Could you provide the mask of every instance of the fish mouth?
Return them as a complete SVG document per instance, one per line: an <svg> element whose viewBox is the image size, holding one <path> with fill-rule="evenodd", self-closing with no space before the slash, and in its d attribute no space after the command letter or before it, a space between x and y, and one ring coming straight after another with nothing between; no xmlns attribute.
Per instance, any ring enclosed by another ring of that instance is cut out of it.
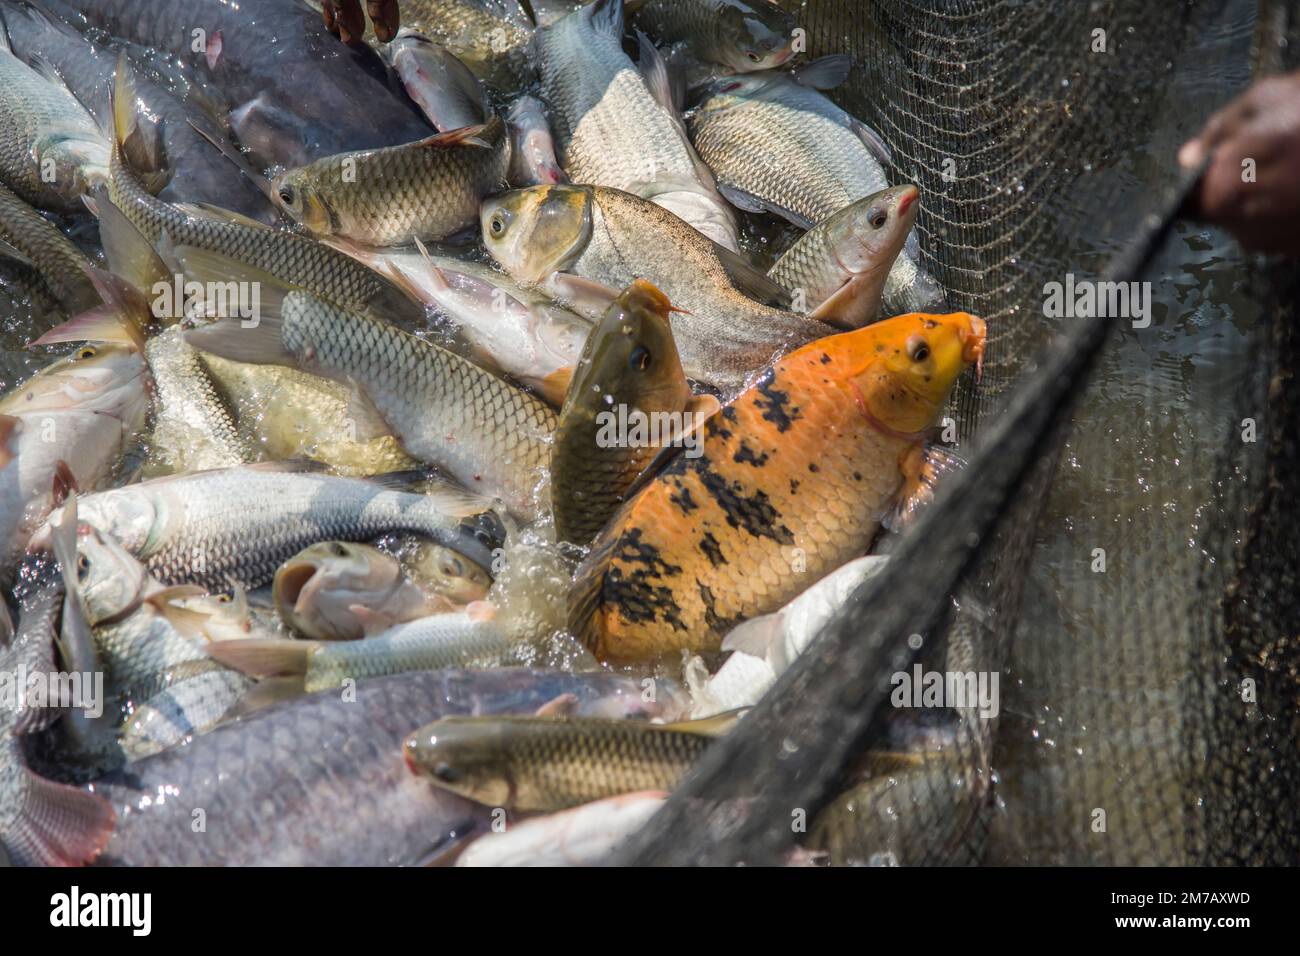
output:
<svg viewBox="0 0 1300 956"><path fill-rule="evenodd" d="M898 200L897 210L900 217L905 214L910 207L919 199L919 190L914 186L908 188L903 192Z"/></svg>
<svg viewBox="0 0 1300 956"><path fill-rule="evenodd" d="M317 572L316 565L307 562L285 564L277 575L274 587L276 602L282 606L300 612L299 604Z"/></svg>

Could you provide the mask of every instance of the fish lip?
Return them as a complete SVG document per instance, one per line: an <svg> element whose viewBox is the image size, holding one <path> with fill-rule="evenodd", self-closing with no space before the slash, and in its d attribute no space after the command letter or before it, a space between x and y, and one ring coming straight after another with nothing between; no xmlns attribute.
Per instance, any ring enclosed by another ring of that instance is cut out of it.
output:
<svg viewBox="0 0 1300 956"><path fill-rule="evenodd" d="M977 381L982 378L982 371L983 359L987 342L987 324L982 318L971 315L969 331L963 330L962 338L963 342L962 359L968 364L974 363L976 368Z"/></svg>
<svg viewBox="0 0 1300 956"><path fill-rule="evenodd" d="M282 566L275 580L275 593L284 606L290 608L297 613L301 613L303 609L298 606L300 601L311 582L315 577L318 569L314 563L301 561L295 562L291 561Z"/></svg>
<svg viewBox="0 0 1300 956"><path fill-rule="evenodd" d="M914 186L905 188L898 201L897 211L900 217L905 214L910 207L919 199L919 189Z"/></svg>

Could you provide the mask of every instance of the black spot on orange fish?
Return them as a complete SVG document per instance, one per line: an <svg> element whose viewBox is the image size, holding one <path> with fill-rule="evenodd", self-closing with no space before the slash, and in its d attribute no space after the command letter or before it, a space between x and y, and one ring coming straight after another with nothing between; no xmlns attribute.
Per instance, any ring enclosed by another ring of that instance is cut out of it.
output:
<svg viewBox="0 0 1300 956"><path fill-rule="evenodd" d="M740 484L731 485L725 477L711 470L700 471L701 482L724 514L730 527L744 530L752 536L769 538L783 544L793 543L793 536L789 528L779 522L781 515L772 504L766 493L760 490L751 495L744 495Z"/></svg>
<svg viewBox="0 0 1300 956"><path fill-rule="evenodd" d="M690 488L684 485L680 482L675 482L675 488L676 490L670 493L669 500L679 508L683 514L688 514L692 511L696 510L699 506L693 499Z"/></svg>
<svg viewBox="0 0 1300 956"><path fill-rule="evenodd" d="M791 478L790 481L790 491L791 495L795 495L800 484L800 482L796 479Z"/></svg>
<svg viewBox="0 0 1300 956"><path fill-rule="evenodd" d="M721 411L721 416L730 422L735 423L737 414L734 405L726 405Z"/></svg>
<svg viewBox="0 0 1300 956"><path fill-rule="evenodd" d="M769 457L768 453L765 451L755 454L748 444L742 439L733 459L736 463L745 464L749 464L756 468L760 468L765 466Z"/></svg>
<svg viewBox="0 0 1300 956"><path fill-rule="evenodd" d="M778 431L783 433L789 429L795 420L799 419L799 408L791 405L788 392L773 388L774 374L770 369L756 383L755 388L759 395L754 401L754 406L762 412L762 417L776 425Z"/></svg>
<svg viewBox="0 0 1300 956"><path fill-rule="evenodd" d="M709 559L711 564L715 567L728 563L722 553L721 548L718 542L711 532L706 531L699 542L699 548L705 555Z"/></svg>
<svg viewBox="0 0 1300 956"><path fill-rule="evenodd" d="M808 468L809 472L814 473L820 472L819 466L814 463L809 463Z"/></svg>
<svg viewBox="0 0 1300 956"><path fill-rule="evenodd" d="M823 364L829 364L831 361L829 354L825 352L823 352L819 361Z"/></svg>
<svg viewBox="0 0 1300 956"><path fill-rule="evenodd" d="M656 582L681 575L682 568L663 560L659 548L642 540L642 529L632 528L620 539L612 557L627 567L622 567L612 561L605 575L601 590L603 603L617 606L622 617L629 621L639 623L661 620L678 630L687 630L672 588Z"/></svg>
<svg viewBox="0 0 1300 956"><path fill-rule="evenodd" d="M856 481L862 481L862 476L860 472L855 471L853 474L853 479Z"/></svg>
<svg viewBox="0 0 1300 956"><path fill-rule="evenodd" d="M710 589L705 585L697 581L697 585L704 608L705 623L713 633L725 633L741 622L741 617L726 617L718 613L715 599Z"/></svg>

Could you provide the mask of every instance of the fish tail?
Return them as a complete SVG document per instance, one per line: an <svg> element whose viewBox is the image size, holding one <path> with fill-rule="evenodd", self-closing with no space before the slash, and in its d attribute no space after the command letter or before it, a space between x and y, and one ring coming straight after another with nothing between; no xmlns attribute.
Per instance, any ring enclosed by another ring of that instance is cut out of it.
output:
<svg viewBox="0 0 1300 956"><path fill-rule="evenodd" d="M135 104L138 102L137 79L126 56L122 54L118 61L111 93L111 122L110 139L116 153L134 172L143 186L152 194L159 192L170 178L160 130L150 123L147 130L140 122Z"/></svg>
<svg viewBox="0 0 1300 956"><path fill-rule="evenodd" d="M102 797L82 789L48 780L21 766L19 773L17 811L12 823L0 836L0 842L15 865L74 866L90 863L101 853L111 838L117 818L112 806Z"/></svg>
<svg viewBox="0 0 1300 956"><path fill-rule="evenodd" d="M229 360L257 364L276 364L299 367L299 357L284 343L284 301L290 289L278 279L254 267L216 252L188 246L172 246L164 234L164 252L182 264L186 275L206 289L217 286L257 290L257 306L254 314L215 314L213 323L186 333L186 341L196 348ZM216 303L203 306L210 312Z"/></svg>

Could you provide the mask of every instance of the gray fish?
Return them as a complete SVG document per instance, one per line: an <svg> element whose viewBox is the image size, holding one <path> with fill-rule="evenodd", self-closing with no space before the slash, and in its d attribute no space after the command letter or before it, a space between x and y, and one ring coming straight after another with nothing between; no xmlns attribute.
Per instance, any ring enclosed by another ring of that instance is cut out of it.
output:
<svg viewBox="0 0 1300 956"><path fill-rule="evenodd" d="M85 496L80 501L80 519L115 538L165 584L197 584L215 592L237 586L253 589L270 583L280 565L305 547L322 540L366 541L386 534L404 532L423 536L453 548L484 568L490 567L492 550L501 544L502 530L498 519L478 501L454 490L422 496L389 489L376 481L335 477L276 465L257 465L161 478ZM34 536L32 547L42 547L48 539L48 525Z"/></svg>
<svg viewBox="0 0 1300 956"><path fill-rule="evenodd" d="M506 117L512 139L511 164L509 179L511 185L520 186L567 182L567 176L560 167L556 157L556 150L551 128L540 101L533 96L522 96L515 100Z"/></svg>
<svg viewBox="0 0 1300 956"><path fill-rule="evenodd" d="M223 118L213 115L218 109L195 94L189 96L192 106L146 75L137 76L136 94L142 107L140 120L152 128L152 135L161 142L171 176L158 194L163 201L214 204L269 223L278 218L269 200L258 187L212 144L211 140L226 141ZM47 16L37 7L27 2L6 2L0 10L15 54L30 65L41 62L51 65L62 76L84 106L106 127L110 118L110 93L120 50L97 42L67 24Z"/></svg>
<svg viewBox="0 0 1300 956"><path fill-rule="evenodd" d="M636 25L643 28L656 40L667 43L684 42L696 57L725 66L738 73L769 69L781 65L793 55L793 36L796 24L795 17L769 0L674 0L667 2L650 0L636 16Z"/></svg>
<svg viewBox="0 0 1300 956"><path fill-rule="evenodd" d="M71 21L77 14L112 36L162 51L179 61L191 74L212 81L233 106L229 120L239 142L255 151L266 164L300 165L322 156L419 140L430 130L411 106L390 90L382 63L370 49L342 44L326 31L319 15L302 4L268 0L242 0L237 5L220 0L156 0L144 5L135 0L46 0L56 14Z"/></svg>
<svg viewBox="0 0 1300 956"><path fill-rule="evenodd" d="M538 31L537 44L542 97L550 107L562 166L573 182L623 190L658 203L716 242L733 251L739 248L734 215L715 187L712 175L692 149L671 93L666 66L648 40L641 44L641 66L637 68L622 49L623 0L599 0Z"/></svg>
<svg viewBox="0 0 1300 956"><path fill-rule="evenodd" d="M70 317L99 303L100 298L86 270L89 260L58 228L10 190L0 184L0 256L6 256L30 267L38 274L42 283Z"/></svg>
<svg viewBox="0 0 1300 956"><path fill-rule="evenodd" d="M418 105L436 129L445 132L481 124L487 119L491 109L482 85L470 70L453 53L416 31L404 26L382 51L402 80L407 93Z"/></svg>
<svg viewBox="0 0 1300 956"><path fill-rule="evenodd" d="M717 178L724 195L743 210L774 213L808 230L852 203L889 187L881 161L889 161L889 152L879 136L818 91L843 81L849 64L845 57L826 57L795 72L769 71L717 79L688 118L692 141ZM921 271L906 251L896 261L885 291L885 313L889 315L925 310L942 299L942 291L931 277Z"/></svg>
<svg viewBox="0 0 1300 956"><path fill-rule="evenodd" d="M573 695L579 715L671 716L672 703L661 693L662 704L643 702L640 681L609 675L572 675L559 672L500 669L491 671L441 671L401 675L357 684L354 701L332 691L284 702L198 737L185 747L154 756L94 782L86 789L115 809L117 822L99 863L109 865L410 865L425 862L468 834L486 829L487 812L411 773L402 755L402 738L410 728L452 714L530 713L564 695ZM83 812L47 823L59 844L93 850L104 834L103 817ZM14 857L10 834L29 831L33 814L49 807L38 799L27 803L4 834L4 844ZM197 833L192 825L201 807L206 830ZM31 862L30 857L18 853L15 862ZM153 799L160 790L170 795L164 800Z"/></svg>

